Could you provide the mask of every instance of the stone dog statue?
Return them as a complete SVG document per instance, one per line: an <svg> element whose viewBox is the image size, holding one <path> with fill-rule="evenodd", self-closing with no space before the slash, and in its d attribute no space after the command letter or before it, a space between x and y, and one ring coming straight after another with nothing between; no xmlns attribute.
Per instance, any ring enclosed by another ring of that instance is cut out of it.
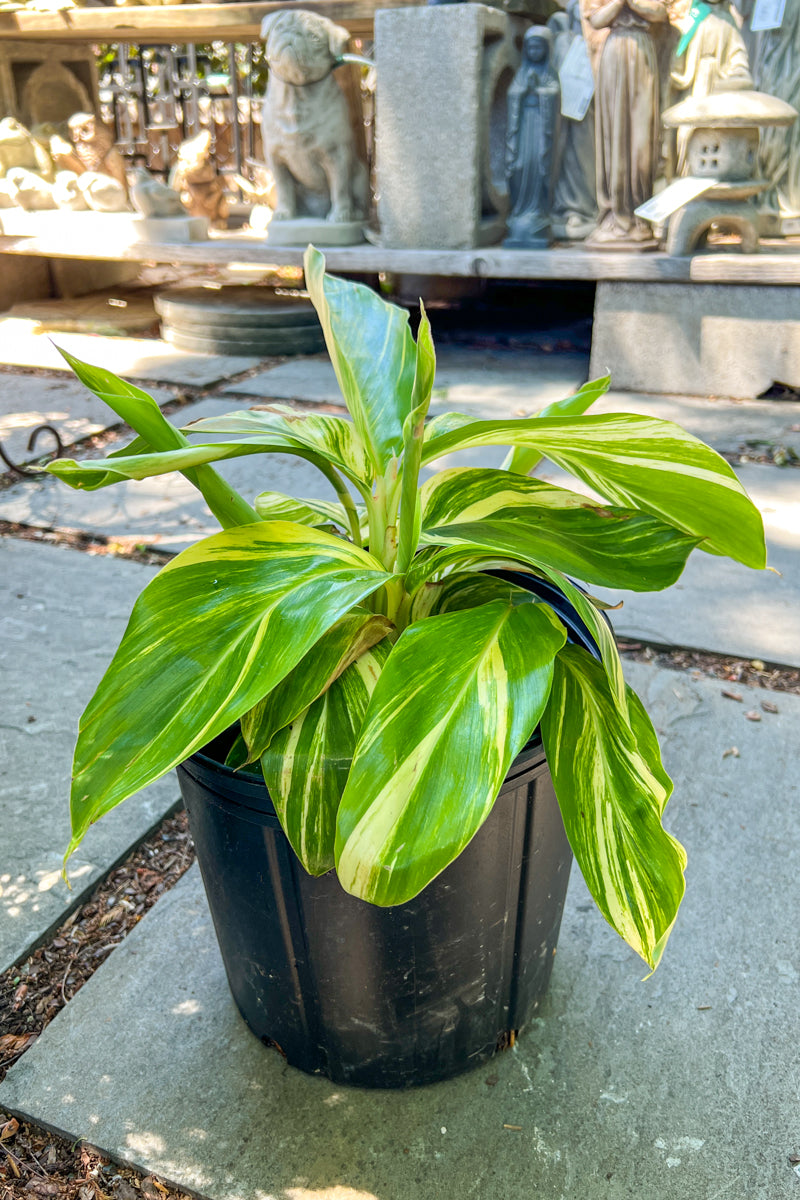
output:
<svg viewBox="0 0 800 1200"><path fill-rule="evenodd" d="M274 221L287 220L303 216L325 216L328 222L353 222L366 217L369 189L367 168L357 154L346 98L332 75L349 39L348 31L314 12L292 9L275 12L264 19L260 29L270 74L262 110L262 135L265 157L275 180L277 199Z"/></svg>

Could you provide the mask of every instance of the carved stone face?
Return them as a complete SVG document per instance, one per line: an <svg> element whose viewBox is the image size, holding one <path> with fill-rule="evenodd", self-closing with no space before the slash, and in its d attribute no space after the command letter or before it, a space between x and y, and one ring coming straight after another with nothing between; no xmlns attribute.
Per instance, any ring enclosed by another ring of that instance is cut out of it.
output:
<svg viewBox="0 0 800 1200"><path fill-rule="evenodd" d="M550 40L537 30L530 29L524 39L524 55L526 60L532 64L539 65L547 61L550 50Z"/></svg>
<svg viewBox="0 0 800 1200"><path fill-rule="evenodd" d="M113 134L100 120L90 113L76 113L68 121L70 135L79 159L89 169L97 169L113 146Z"/></svg>
<svg viewBox="0 0 800 1200"><path fill-rule="evenodd" d="M327 19L309 11L281 11L263 20L261 31L265 41L265 52L270 71L286 83L301 86L321 80L331 72L338 55L342 53L349 38L348 32Z"/></svg>

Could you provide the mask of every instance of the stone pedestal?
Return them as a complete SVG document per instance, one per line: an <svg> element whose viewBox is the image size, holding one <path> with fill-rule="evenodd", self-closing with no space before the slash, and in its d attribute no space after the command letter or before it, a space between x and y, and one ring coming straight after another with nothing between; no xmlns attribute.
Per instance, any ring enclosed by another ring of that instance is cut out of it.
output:
<svg viewBox="0 0 800 1200"><path fill-rule="evenodd" d="M800 388L800 288L764 285L627 283L600 282L597 288L590 373L595 378L609 370L616 390L753 399L777 382Z"/></svg>
<svg viewBox="0 0 800 1200"><path fill-rule="evenodd" d="M508 201L504 178L506 96L519 56L512 37L513 21L508 15L479 3L378 10L375 14L375 57L378 82L375 133L378 209L382 245L401 248L458 249L494 244L503 238Z"/></svg>

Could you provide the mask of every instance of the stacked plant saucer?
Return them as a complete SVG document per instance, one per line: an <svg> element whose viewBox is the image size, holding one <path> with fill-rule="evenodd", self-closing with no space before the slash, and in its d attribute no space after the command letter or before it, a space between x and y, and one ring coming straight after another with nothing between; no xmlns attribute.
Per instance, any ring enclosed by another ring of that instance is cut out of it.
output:
<svg viewBox="0 0 800 1200"><path fill-rule="evenodd" d="M317 315L310 300L298 295L277 293L274 289L255 286L225 286L167 290L156 296L155 307L161 319L163 339L180 349L202 353L260 357L316 353L324 348L324 339Z"/></svg>

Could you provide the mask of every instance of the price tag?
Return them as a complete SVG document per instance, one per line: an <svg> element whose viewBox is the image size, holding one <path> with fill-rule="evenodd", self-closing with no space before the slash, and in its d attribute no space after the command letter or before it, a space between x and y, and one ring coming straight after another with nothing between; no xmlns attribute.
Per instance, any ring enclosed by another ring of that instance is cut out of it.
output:
<svg viewBox="0 0 800 1200"><path fill-rule="evenodd" d="M756 32L778 29L782 26L785 10L786 0L756 0L751 22L751 31Z"/></svg>
<svg viewBox="0 0 800 1200"><path fill-rule="evenodd" d="M717 181L713 179L686 176L675 181L635 210L636 215L655 224L663 223L666 219L690 201L696 198L716 185Z"/></svg>
<svg viewBox="0 0 800 1200"><path fill-rule="evenodd" d="M576 121L582 121L585 117L592 100L595 89L594 77L587 47L583 38L576 36L573 40L559 70L559 79L561 90L561 112L563 116Z"/></svg>

